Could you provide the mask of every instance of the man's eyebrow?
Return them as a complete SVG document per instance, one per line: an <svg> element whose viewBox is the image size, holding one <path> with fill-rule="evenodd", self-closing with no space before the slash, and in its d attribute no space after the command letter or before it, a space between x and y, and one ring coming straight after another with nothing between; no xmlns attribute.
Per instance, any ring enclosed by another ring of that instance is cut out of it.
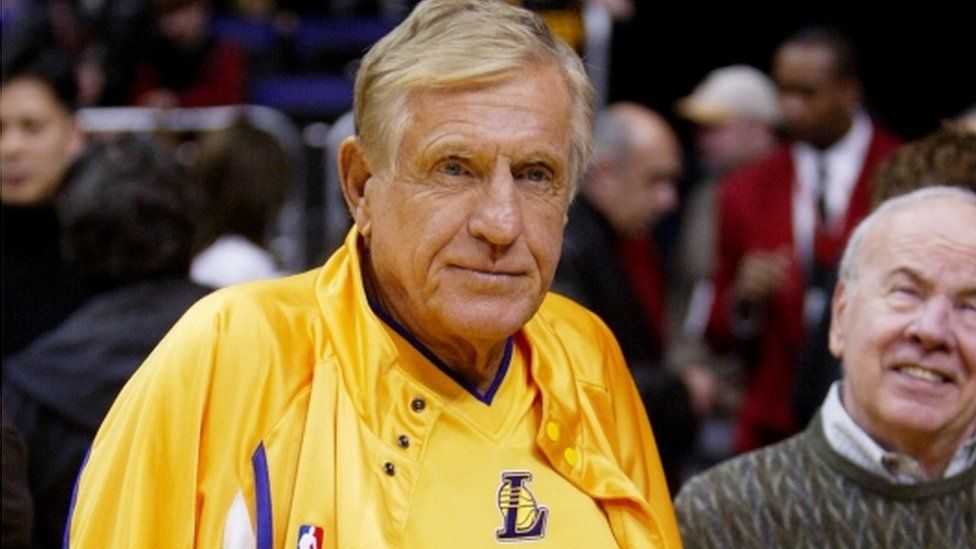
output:
<svg viewBox="0 0 976 549"><path fill-rule="evenodd" d="M477 151L467 144L459 142L455 140L441 140L430 143L420 154L431 155L441 158L446 157L452 157L469 158L477 155Z"/></svg>
<svg viewBox="0 0 976 549"><path fill-rule="evenodd" d="M919 273L912 269L907 267L899 267L887 273L883 280L886 282L890 282L894 279L901 277L906 277L912 282L919 285L923 285L927 284L927 280Z"/></svg>
<svg viewBox="0 0 976 549"><path fill-rule="evenodd" d="M558 156L545 151L534 151L517 159L514 163L516 165L528 165L539 164L546 165L553 168L562 167L566 163Z"/></svg>

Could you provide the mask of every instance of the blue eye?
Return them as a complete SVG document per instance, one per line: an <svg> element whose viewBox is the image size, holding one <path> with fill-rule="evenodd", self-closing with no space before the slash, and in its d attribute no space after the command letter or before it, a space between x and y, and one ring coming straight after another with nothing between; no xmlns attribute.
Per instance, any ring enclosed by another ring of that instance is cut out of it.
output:
<svg viewBox="0 0 976 549"><path fill-rule="evenodd" d="M521 173L520 177L531 182L548 182L553 180L553 172L544 166L536 166L534 167L530 167L526 169Z"/></svg>
<svg viewBox="0 0 976 549"><path fill-rule="evenodd" d="M464 166L462 166L460 162L452 161L441 163L441 172L447 175L464 175Z"/></svg>

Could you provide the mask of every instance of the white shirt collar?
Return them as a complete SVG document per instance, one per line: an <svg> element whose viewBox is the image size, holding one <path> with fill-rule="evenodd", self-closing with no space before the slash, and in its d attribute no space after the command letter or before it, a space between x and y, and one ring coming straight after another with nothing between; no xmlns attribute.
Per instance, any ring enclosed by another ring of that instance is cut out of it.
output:
<svg viewBox="0 0 976 549"><path fill-rule="evenodd" d="M826 205L829 223L832 229L842 226L849 201L861 173L873 133L873 128L869 117L863 111L859 111L853 118L851 126L843 137L825 150L819 150L807 143L798 142L793 145L793 153L796 170L796 177L801 191L805 209L809 209L812 216L815 206L818 175L818 167L821 157L826 164L827 175L826 190Z"/></svg>
<svg viewBox="0 0 976 549"><path fill-rule="evenodd" d="M913 484L927 481L917 460L904 453L885 450L872 439L862 428L857 425L843 406L840 396L841 381L836 381L831 387L821 409L822 427L828 442L833 449L846 458L866 470L896 483ZM976 434L957 450L943 477L948 478L964 471L976 464Z"/></svg>

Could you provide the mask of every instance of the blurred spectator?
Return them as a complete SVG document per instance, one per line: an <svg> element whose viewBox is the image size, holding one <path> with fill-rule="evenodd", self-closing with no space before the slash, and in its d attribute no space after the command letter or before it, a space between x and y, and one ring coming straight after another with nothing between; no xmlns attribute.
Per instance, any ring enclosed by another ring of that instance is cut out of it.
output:
<svg viewBox="0 0 976 549"><path fill-rule="evenodd" d="M2 538L0 544L4 548L16 549L29 546L33 517L32 501L27 482L27 458L25 445L22 437L10 422L5 409L0 405L0 419L2 419L2 450L0 454L2 458Z"/></svg>
<svg viewBox="0 0 976 549"><path fill-rule="evenodd" d="M675 363L687 366L689 375L702 381L691 385L702 389L693 393L698 411L705 412L712 408L720 397L727 397L736 391L730 386L723 390L716 379L710 379L714 360L701 340L708 317L708 308L713 290L710 278L713 270L716 222L715 216L718 181L736 169L769 153L777 144L776 127L782 117L775 82L761 71L746 65L734 65L712 70L690 95L679 101L678 111L696 125L695 141L699 166L705 177L695 183L686 200L679 239L679 261L674 283L675 311L681 311L678 341L670 350Z"/></svg>
<svg viewBox="0 0 976 549"><path fill-rule="evenodd" d="M976 191L976 127L968 127L963 123L949 122L940 130L899 148L894 154L879 166L872 180L872 206L876 207L889 198L910 192L921 187L943 185L963 187Z"/></svg>
<svg viewBox="0 0 976 549"><path fill-rule="evenodd" d="M739 452L775 442L797 431L800 426L792 412L790 394L804 338L815 326L828 301L829 280L848 235L868 209L870 176L875 166L898 145L895 138L872 122L861 106L862 91L851 44L832 29L807 29L787 39L776 49L772 71L780 91L785 131L792 140L755 164L739 169L722 182L718 204L718 241L714 280L715 292L706 336L719 350L736 349L745 363L745 392L736 427L735 446Z"/></svg>
<svg viewBox="0 0 976 549"><path fill-rule="evenodd" d="M731 355L719 356L710 352L703 338L713 294L712 275L715 254L716 208L719 181L733 171L768 154L777 145L776 128L782 116L775 83L764 73L748 65L733 65L712 70L677 106L681 115L696 125L695 140L698 164L703 176L690 190L685 201L678 243L678 262L672 279L669 306L673 313L675 340L668 350L671 362L678 366L689 389L696 412L703 421L694 464L688 466L692 469L708 467L732 454L730 419L741 401L741 365Z"/></svg>
<svg viewBox="0 0 976 549"><path fill-rule="evenodd" d="M244 281L272 278L283 275L277 260L265 247L274 224L293 184L294 177L290 159L272 135L255 127L242 118L227 129L216 133L205 139L195 166L195 171L206 195L205 211L200 220L199 252L192 262L191 278L198 283L213 287L220 287Z"/></svg>
<svg viewBox="0 0 976 549"><path fill-rule="evenodd" d="M14 59L3 65L0 92L0 200L2 204L2 348L4 357L24 347L40 334L54 327L84 301L85 295L80 283L62 258L59 227L52 200L70 178L70 169L85 143L74 116L77 91L69 62L56 52L46 52L34 58ZM8 367L4 360L3 369L5 380Z"/></svg>
<svg viewBox="0 0 976 549"><path fill-rule="evenodd" d="M155 31L148 44L144 55L137 63L131 102L137 105L159 107L200 107L243 103L246 83L246 62L243 54L233 42L219 39L212 33L211 22L212 8L209 0L154 0Z"/></svg>
<svg viewBox="0 0 976 549"><path fill-rule="evenodd" d="M224 11L229 11L249 17L262 18L274 15L278 17L289 15L293 17L302 16L343 16L354 15L379 16L403 18L416 2L411 0L323 0L312 2L305 0L225 0L221 4Z"/></svg>
<svg viewBox="0 0 976 549"><path fill-rule="evenodd" d="M92 2L81 2L69 0L4 2L3 57L5 65L10 58L20 58L33 52L54 49L70 60L78 85L78 106L121 104L125 103L132 80L132 68L137 49L135 45L150 22L145 0L103 0Z"/></svg>
<svg viewBox="0 0 976 549"><path fill-rule="evenodd" d="M4 361L9 373L2 390L3 404L12 421L25 437L29 452L28 477L35 504L34 544L39 547L59 546L76 476L98 427L120 388L185 310L208 291L186 279L194 236L194 222L199 210L199 190L167 150L146 138L124 137L117 142L94 145L75 182L57 202L64 225L66 250L73 265L99 292L58 327L34 341L28 348Z"/></svg>
<svg viewBox="0 0 976 549"><path fill-rule="evenodd" d="M966 188L976 192L976 129L971 130L958 123L951 123L936 132L901 147L877 167L872 178L872 209L891 198L926 186L950 186ZM811 419L825 398L833 382L841 377L840 360L831 354L828 344L831 314L828 308L823 314L805 345L805 349L798 366L793 392L793 407L798 419L803 425ZM837 279L834 275L829 285L832 289Z"/></svg>
<svg viewBox="0 0 976 549"><path fill-rule="evenodd" d="M670 487L675 491L680 484L682 460L690 449L694 436L694 423L687 394L680 380L664 365L663 352L668 336L660 259L650 236L654 223L677 205L676 181L683 169L680 145L669 124L656 113L636 104L619 102L602 111L596 118L594 156L579 195L571 205L563 243L563 250L552 287L553 291L571 297L594 312L604 320L617 339L644 397Z"/></svg>

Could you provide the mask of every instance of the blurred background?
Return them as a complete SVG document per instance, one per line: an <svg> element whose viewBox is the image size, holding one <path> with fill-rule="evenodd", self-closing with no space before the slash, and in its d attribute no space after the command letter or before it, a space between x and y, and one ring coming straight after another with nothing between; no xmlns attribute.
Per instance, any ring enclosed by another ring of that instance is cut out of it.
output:
<svg viewBox="0 0 976 549"><path fill-rule="evenodd" d="M347 221L337 193L329 190L328 132L349 132L334 125L351 107L355 66L365 50L406 15L413 3L406 0L332 1L230 0L3 0L0 4L4 65L41 48L54 48L74 62L82 109L128 107L181 109L233 105L260 105L271 110L249 113L280 140L294 160L297 183L284 211L291 217L278 231L281 260L292 270L314 265L326 258L342 238ZM756 6L710 7L696 3L664 4L626 0L521 2L542 12L582 54L593 71L603 101L633 100L661 112L675 127L690 152L693 128L675 112L675 100L688 94L710 69L741 62L767 71L774 46L796 29L813 23L834 26L850 37L857 49L868 110L877 120L907 140L937 129L941 120L958 115L976 102L976 91L971 74L973 52L968 19L955 9L933 4L906 9L852 10L825 6L780 11ZM182 143L194 141L201 133L229 123L232 115L155 115L117 111L89 110L81 118L88 131L168 130ZM689 153L685 181L697 180L697 160ZM666 221L657 229L666 245L673 224ZM194 147L184 147L181 158L191 161Z"/></svg>

